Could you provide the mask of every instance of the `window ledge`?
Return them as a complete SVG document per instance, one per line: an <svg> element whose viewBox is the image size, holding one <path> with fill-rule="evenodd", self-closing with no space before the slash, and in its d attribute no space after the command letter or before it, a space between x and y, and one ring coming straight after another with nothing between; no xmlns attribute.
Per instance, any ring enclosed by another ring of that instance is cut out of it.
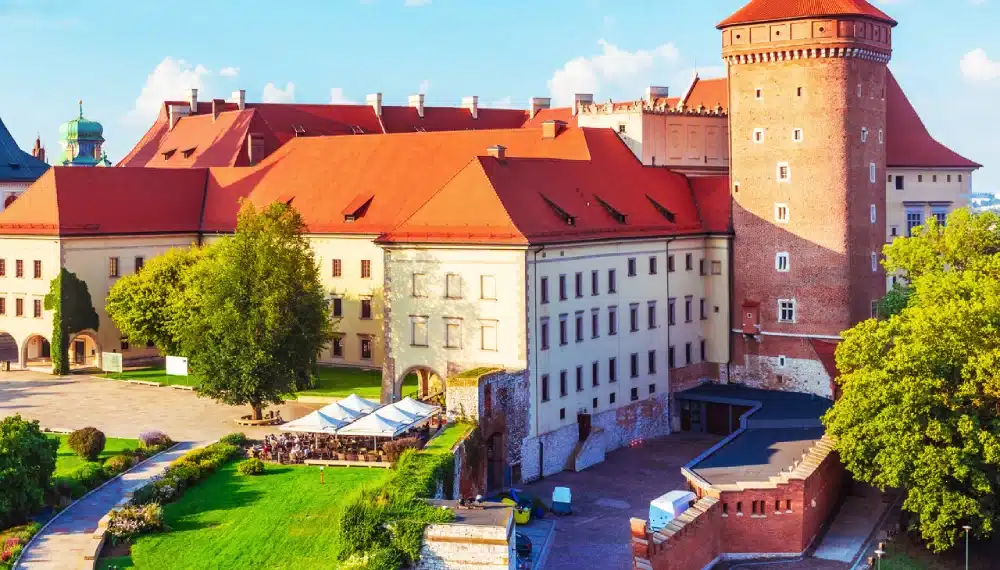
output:
<svg viewBox="0 0 1000 570"><path fill-rule="evenodd" d="M765 515L761 515L757 514L759 515L751 515L751 518L767 518L767 516Z"/></svg>

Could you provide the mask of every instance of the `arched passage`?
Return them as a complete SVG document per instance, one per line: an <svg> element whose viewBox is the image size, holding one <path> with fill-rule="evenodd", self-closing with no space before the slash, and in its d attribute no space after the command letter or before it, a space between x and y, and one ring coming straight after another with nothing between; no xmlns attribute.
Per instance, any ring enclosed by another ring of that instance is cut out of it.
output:
<svg viewBox="0 0 1000 570"><path fill-rule="evenodd" d="M402 374L398 376L394 384L394 401L407 396L411 396L423 400L433 398L444 393L445 387L445 377L428 366L418 365L409 368Z"/></svg>
<svg viewBox="0 0 1000 570"><path fill-rule="evenodd" d="M0 363L11 363L11 365L15 366L19 363L18 350L18 346L16 341L13 336L6 332L0 332Z"/></svg>
<svg viewBox="0 0 1000 570"><path fill-rule="evenodd" d="M90 329L79 332L72 336L69 343L68 354L71 368L100 368L101 364L101 348L95 331Z"/></svg>
<svg viewBox="0 0 1000 570"><path fill-rule="evenodd" d="M44 368L51 369L51 346L49 340L43 336L38 334L32 334L24 340L21 350L21 362L23 367L28 368Z"/></svg>

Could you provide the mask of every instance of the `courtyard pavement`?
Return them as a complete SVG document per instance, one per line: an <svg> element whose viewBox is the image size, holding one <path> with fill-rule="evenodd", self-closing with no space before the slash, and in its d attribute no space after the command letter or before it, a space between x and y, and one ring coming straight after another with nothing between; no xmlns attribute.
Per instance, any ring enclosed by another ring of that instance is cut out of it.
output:
<svg viewBox="0 0 1000 570"><path fill-rule="evenodd" d="M545 570L578 570L598 567L604 570L628 570L632 568L629 519L633 517L648 519L649 501L671 490L688 488L680 471L680 467L720 440L714 435L676 434L610 453L604 462L581 472L561 472L522 488L550 504L554 486L565 486L571 488L573 515L554 518L556 531L545 565Z"/></svg>

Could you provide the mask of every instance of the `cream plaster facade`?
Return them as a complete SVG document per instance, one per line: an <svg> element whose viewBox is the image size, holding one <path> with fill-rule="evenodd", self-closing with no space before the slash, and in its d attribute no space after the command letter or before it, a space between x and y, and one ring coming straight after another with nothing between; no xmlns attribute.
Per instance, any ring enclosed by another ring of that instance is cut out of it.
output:
<svg viewBox="0 0 1000 570"><path fill-rule="evenodd" d="M44 310L44 297L48 292L51 279L57 275L60 267L60 242L56 238L42 236L36 237L0 238L0 257L3 261L3 270L0 279L0 298L4 301L0 315L0 332L10 334L17 347L16 360L10 360L12 366L24 366L26 359L33 360L43 357L43 340L46 345L50 340L53 328L51 312ZM36 318L35 303L41 303L41 313ZM35 264L40 264L40 277L35 277ZM21 268L21 277L17 276L19 264Z"/></svg>

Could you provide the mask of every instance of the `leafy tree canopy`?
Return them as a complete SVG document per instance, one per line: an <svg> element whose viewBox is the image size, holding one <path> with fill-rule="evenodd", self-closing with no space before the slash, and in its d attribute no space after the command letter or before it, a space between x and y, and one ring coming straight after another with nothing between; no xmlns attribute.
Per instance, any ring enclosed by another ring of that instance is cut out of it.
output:
<svg viewBox="0 0 1000 570"><path fill-rule="evenodd" d="M920 532L930 548L939 551L953 545L962 532L961 525L970 524L978 536L990 536L998 513L997 491L1000 486L1000 255L1000 217L990 213L975 215L961 209L950 216L946 228L932 220L911 238L898 239L885 248L887 271L900 271L909 283L902 308L885 320L868 320L845 332L836 353L842 396L824 418L829 433L836 436L838 451L847 468L858 478L882 488L903 488L907 493L904 508L916 514Z"/></svg>
<svg viewBox="0 0 1000 570"><path fill-rule="evenodd" d="M44 300L44 308L53 312L53 330L51 346L53 373L63 375L69 373L68 349L71 335L90 329L96 331L99 327L99 317L93 305L89 290L85 282L63 267L58 275L50 283L50 289Z"/></svg>
<svg viewBox="0 0 1000 570"><path fill-rule="evenodd" d="M42 432L37 421L24 420L18 414L0 419L0 490L0 529L23 522L44 504L44 496L51 483L51 478L55 470L58 441Z"/></svg>

